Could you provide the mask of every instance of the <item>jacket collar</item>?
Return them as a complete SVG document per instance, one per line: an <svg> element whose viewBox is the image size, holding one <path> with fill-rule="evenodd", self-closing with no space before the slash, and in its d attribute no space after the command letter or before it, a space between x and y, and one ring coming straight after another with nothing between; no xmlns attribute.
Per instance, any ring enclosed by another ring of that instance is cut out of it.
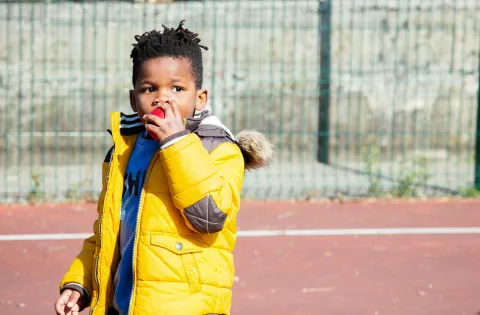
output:
<svg viewBox="0 0 480 315"><path fill-rule="evenodd" d="M120 135L125 136L129 136L136 135L142 133L145 129L144 125L137 113L128 114L120 113L120 122L119 129ZM209 110L205 110L200 112L196 112L195 116L191 118L186 118L186 129L192 132L196 131L201 123L204 119L210 116Z"/></svg>

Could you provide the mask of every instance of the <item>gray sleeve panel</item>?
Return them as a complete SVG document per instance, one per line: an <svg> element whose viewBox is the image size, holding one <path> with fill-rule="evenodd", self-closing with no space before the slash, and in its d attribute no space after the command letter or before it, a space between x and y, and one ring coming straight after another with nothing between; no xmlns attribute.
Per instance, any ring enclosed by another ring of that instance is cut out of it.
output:
<svg viewBox="0 0 480 315"><path fill-rule="evenodd" d="M221 144L225 142L236 143L223 128L213 125L204 124L199 126L199 127L195 132L200 138L203 145L206 150L210 153Z"/></svg>
<svg viewBox="0 0 480 315"><path fill-rule="evenodd" d="M184 214L187 219L197 232L209 234L218 232L222 230L226 219L227 215L218 208L211 196L206 196L194 204L184 209Z"/></svg>

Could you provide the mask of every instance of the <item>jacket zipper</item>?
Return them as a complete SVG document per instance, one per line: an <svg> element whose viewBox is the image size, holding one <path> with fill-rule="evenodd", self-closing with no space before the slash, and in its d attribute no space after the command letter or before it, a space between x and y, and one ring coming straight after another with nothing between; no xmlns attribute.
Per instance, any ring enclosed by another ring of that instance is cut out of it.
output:
<svg viewBox="0 0 480 315"><path fill-rule="evenodd" d="M100 287L98 276L98 263L100 255L100 251L97 255L95 262L94 275L95 280L97 285L97 295L95 304L90 310L90 315L92 315L94 310L94 309L98 303L99 299ZM108 182L111 166L112 161L113 159L115 148L113 148L111 154L110 159L107 170L106 179L106 183L107 187L106 192L108 191L108 186L109 182ZM102 210L102 214L100 215L98 229L99 227L99 233L98 237L100 242L100 249L101 247L101 230L103 215L103 208Z"/></svg>
<svg viewBox="0 0 480 315"><path fill-rule="evenodd" d="M132 305L133 297L135 286L136 279L135 268L136 245L138 230L141 209L143 197L144 195L144 190L142 187L142 190L138 207L137 219L134 238L134 242L133 246L134 246L133 250L132 259L132 267L133 271L132 276L133 274L132 285L132 290L130 299L129 303L129 307L128 314L131 314Z"/></svg>
<svg viewBox="0 0 480 315"><path fill-rule="evenodd" d="M137 218L135 231L133 247L132 262L132 271L133 276L132 283L132 290L130 299L129 304L128 314L132 314L132 305L134 293L136 282L135 262L137 242L137 236L139 232L139 224L141 216L143 205L145 188L148 182L148 174L150 173L152 165L156 162L155 154L154 157L151 161L145 175L144 183L144 187L142 187L138 208Z"/></svg>

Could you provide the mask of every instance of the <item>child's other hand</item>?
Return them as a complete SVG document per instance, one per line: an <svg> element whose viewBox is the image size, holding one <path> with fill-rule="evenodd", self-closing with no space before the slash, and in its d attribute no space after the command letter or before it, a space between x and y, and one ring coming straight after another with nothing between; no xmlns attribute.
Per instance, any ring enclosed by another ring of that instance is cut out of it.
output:
<svg viewBox="0 0 480 315"><path fill-rule="evenodd" d="M81 302L81 295L78 291L69 289L65 289L55 303L54 307L57 315L78 315L83 306L80 302Z"/></svg>
<svg viewBox="0 0 480 315"><path fill-rule="evenodd" d="M145 126L148 132L155 134L160 141L162 141L168 137L181 131L185 130L183 119L181 114L177 102L170 100L160 106L165 110L165 119L162 119L156 116L151 114L147 114L143 117L145 121Z"/></svg>

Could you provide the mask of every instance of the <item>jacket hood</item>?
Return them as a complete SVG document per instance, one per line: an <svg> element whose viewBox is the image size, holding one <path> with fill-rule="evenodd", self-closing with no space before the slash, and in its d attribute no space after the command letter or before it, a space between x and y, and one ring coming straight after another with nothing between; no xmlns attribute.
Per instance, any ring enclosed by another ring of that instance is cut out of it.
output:
<svg viewBox="0 0 480 315"><path fill-rule="evenodd" d="M275 155L273 144L260 132L253 130L243 130L234 135L220 120L217 116L212 115L206 110L196 113L194 117L186 119L185 123L186 129L193 133L197 132L199 128L208 126L214 126L223 130L228 138L229 138L239 146L245 161L245 169L248 170L263 168L269 166L273 161ZM121 113L120 132L123 135L130 135L143 132L145 128L137 114L126 115Z"/></svg>
<svg viewBox="0 0 480 315"><path fill-rule="evenodd" d="M235 135L222 123L218 117L212 115L207 111L197 113L193 118L187 119L186 128L193 132L203 125L213 125L224 130L229 138L237 144L240 148L245 161L245 169L248 170L263 168L269 166L273 161L275 155L274 152L274 145L261 133L254 130L243 130Z"/></svg>
<svg viewBox="0 0 480 315"><path fill-rule="evenodd" d="M269 166L273 162L275 154L274 153L274 147L272 143L261 133L257 131L253 130L241 130L236 136L236 141L241 150L244 157L246 170L263 168Z"/></svg>

